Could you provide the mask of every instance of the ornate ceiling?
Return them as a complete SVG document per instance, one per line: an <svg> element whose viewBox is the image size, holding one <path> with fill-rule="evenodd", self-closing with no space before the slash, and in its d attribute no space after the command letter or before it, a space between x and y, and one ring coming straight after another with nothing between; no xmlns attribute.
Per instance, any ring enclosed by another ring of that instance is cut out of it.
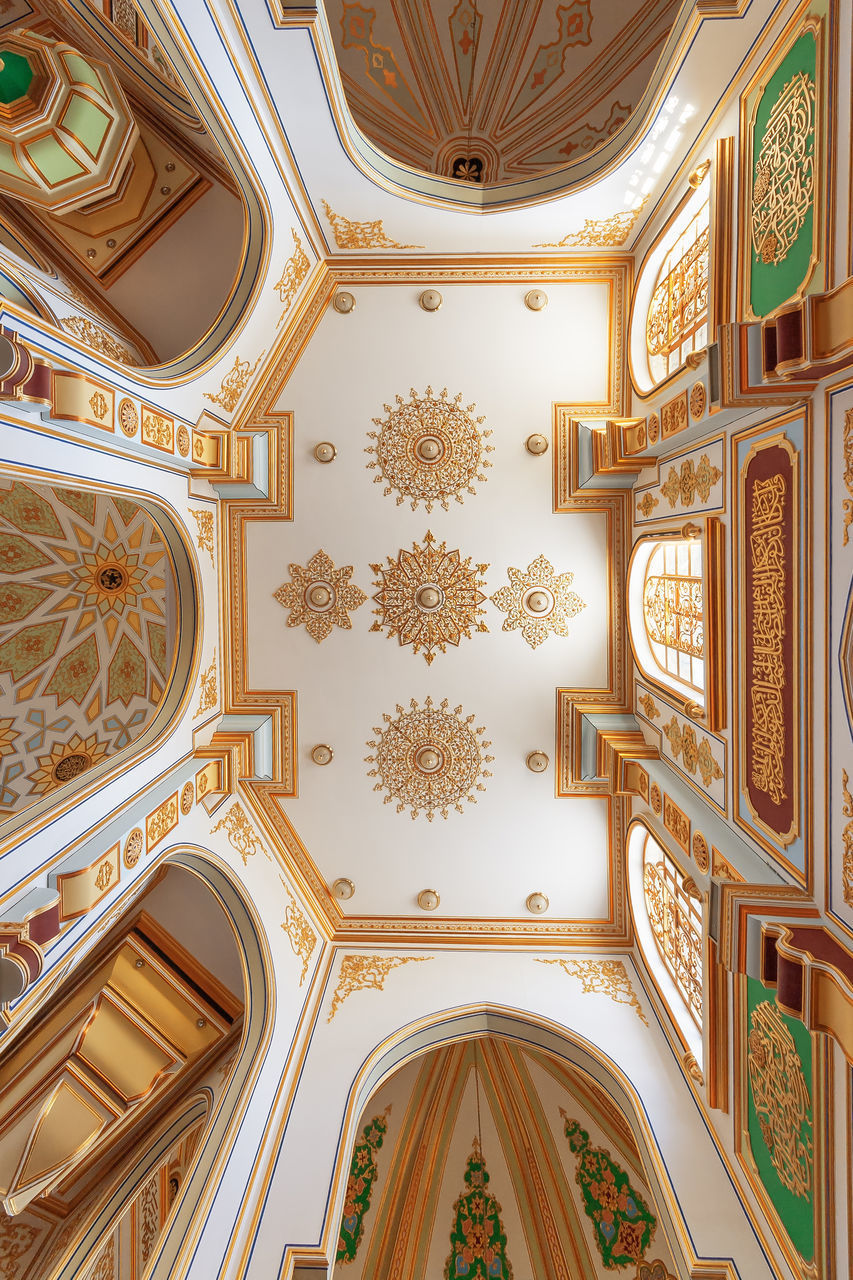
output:
<svg viewBox="0 0 853 1280"><path fill-rule="evenodd" d="M417 169L478 183L509 181L563 165L600 146L624 124L643 96L680 6L680 0L643 0L615 5L598 0L572 0L567 4L506 0L497 5L475 0L396 0L373 8L346 0L332 0L327 9L348 103L358 126L385 153Z"/></svg>
<svg viewBox="0 0 853 1280"><path fill-rule="evenodd" d="M567 921L585 935L614 936L624 929L620 866L614 855L618 806L596 793L561 795L564 773L557 691L573 688L604 704L619 700L624 647L616 596L624 549L607 497L593 496L554 513L553 452L535 457L524 446L533 431L552 437L553 403L573 395L577 408L610 402L621 349L618 293L606 273L586 272L549 288L548 306L537 313L524 306L525 282L446 284L440 311L428 314L406 282L355 289L356 307L346 316L328 306L286 385L267 389L271 413L293 414L293 520L278 520L257 512L232 525L235 598L246 608L235 637L235 712L295 690L297 794L270 799L272 820L322 900L339 877L354 882L355 895L340 905L350 920L380 923L410 916L412 927L469 928L468 921L492 920L520 933L532 924L525 900L537 891L551 899L541 927L556 930ZM434 889L441 902L428 918L417 901L422 889ZM543 772L532 772L526 757L537 750L549 757ZM317 461L314 450L323 440L335 446L332 462Z"/></svg>
<svg viewBox="0 0 853 1280"><path fill-rule="evenodd" d="M369 1102L359 1124L337 1249L337 1262L353 1280L389 1274L404 1280L447 1274L510 1277L547 1276L594 1280L614 1274L653 1275L666 1280L672 1269L671 1257L634 1138L627 1121L601 1088L580 1071L556 1062L543 1053L490 1036L434 1051L401 1069ZM666 1265L652 1273L651 1262L660 1260Z"/></svg>
<svg viewBox="0 0 853 1280"><path fill-rule="evenodd" d="M175 579L171 559L155 523L145 509L133 502L91 492L6 481L0 488L0 694L5 708L21 710L0 720L0 817L6 817L70 782L134 742L150 723L164 695L172 669L177 631Z"/></svg>

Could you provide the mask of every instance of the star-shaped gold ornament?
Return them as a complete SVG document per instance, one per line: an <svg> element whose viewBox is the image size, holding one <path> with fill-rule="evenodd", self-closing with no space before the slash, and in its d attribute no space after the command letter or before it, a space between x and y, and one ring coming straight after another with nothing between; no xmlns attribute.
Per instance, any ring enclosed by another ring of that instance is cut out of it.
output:
<svg viewBox="0 0 853 1280"><path fill-rule="evenodd" d="M318 644L327 637L335 625L343 629L352 629L348 612L361 606L368 599L363 591L349 582L353 569L352 564L336 569L333 562L325 552L320 550L310 559L305 567L294 564L288 565L292 581L281 586L273 595L283 606L291 610L286 626L293 627L304 625L308 633Z"/></svg>
<svg viewBox="0 0 853 1280"><path fill-rule="evenodd" d="M371 626L372 632L387 629L388 637L397 635L400 645L412 645L415 653L423 649L427 665L433 662L436 648L444 654L448 643L457 647L462 637L470 637L473 631L485 632L489 628L480 620L485 611L479 607L485 596L479 589L485 582L478 576L489 567L485 564L472 565L470 557L462 559L458 550L447 551L445 542L437 543L429 530L422 545L413 542L411 551L400 550L396 559L388 558L387 568L379 564L371 564L373 572L382 576L375 584L379 591L372 598L381 607L374 611L380 619Z"/></svg>
<svg viewBox="0 0 853 1280"><path fill-rule="evenodd" d="M566 636L568 632L568 620L576 616L586 605L579 595L569 589L574 577L572 573L555 574L553 567L545 555L540 555L528 567L526 573L512 567L508 568L509 586L504 586L490 597L497 608L508 615L503 624L503 631L521 629L523 638L532 648L536 648L551 634Z"/></svg>

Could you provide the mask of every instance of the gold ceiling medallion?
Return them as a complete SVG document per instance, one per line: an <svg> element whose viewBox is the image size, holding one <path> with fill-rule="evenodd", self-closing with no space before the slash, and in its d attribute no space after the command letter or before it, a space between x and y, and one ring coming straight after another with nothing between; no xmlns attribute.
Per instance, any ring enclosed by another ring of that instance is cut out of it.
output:
<svg viewBox="0 0 853 1280"><path fill-rule="evenodd" d="M411 644L415 654L423 649L427 664L433 663L436 648L444 654L447 644L458 646L461 637L471 638L472 631L487 632L488 628L480 619L485 612L479 606L486 596L478 589L486 584L480 576L488 567L487 563L472 566L470 557L462 559L458 550L447 551L445 542L437 543L429 530L422 545L413 542L411 553L401 549L396 559L388 558L388 568L372 563L372 571L382 577L373 584L379 589L372 599L381 607L373 612L381 619L370 628L378 632L386 628L389 637L396 635L401 646Z"/></svg>
<svg viewBox="0 0 853 1280"><path fill-rule="evenodd" d="M513 567L508 568L509 586L505 586L490 597L498 609L508 614L503 624L503 631L521 629L524 640L534 649L551 634L566 636L568 631L567 621L587 606L576 593L569 590L574 575L570 573L556 575L551 564L542 554L532 562L525 573Z"/></svg>
<svg viewBox="0 0 853 1280"><path fill-rule="evenodd" d="M751 207L751 229L753 250L764 264L778 264L786 257L811 209L814 196L815 83L806 71L800 71L784 86L770 113L755 166Z"/></svg>
<svg viewBox="0 0 853 1280"><path fill-rule="evenodd" d="M431 823L436 812L446 819L450 808L464 812L462 801L476 803L474 792L486 790L481 780L492 775L484 766L494 759L484 751L492 744L487 740L478 741L485 727L472 728L474 714L462 719L462 706L457 706L451 713L447 698L436 709L430 696L422 707L412 698L409 713L398 703L396 720L387 714L383 715L384 725L373 728L378 738L367 743L376 753L365 757L366 762L374 764L367 776L378 778L373 790L388 790L383 803L397 801L396 812L409 808L413 820L423 811Z"/></svg>
<svg viewBox="0 0 853 1280"><path fill-rule="evenodd" d="M385 235L382 219L364 222L352 221L334 212L327 201L323 200L323 207L333 232L337 247L341 249L368 249L372 248L421 249L426 246L400 243Z"/></svg>
<svg viewBox="0 0 853 1280"><path fill-rule="evenodd" d="M111 547L101 542L95 551L82 553L82 562L73 570L79 580L72 588L82 594L86 605L95 607L102 616L110 612L123 614L126 606L134 609L145 588L146 570L139 565L140 556L128 553L123 543L117 543Z"/></svg>
<svg viewBox="0 0 853 1280"><path fill-rule="evenodd" d="M485 418L473 416L474 404L463 408L461 391L450 401L446 387L437 398L428 386L422 398L411 388L408 402L396 395L397 409L385 404L386 419L372 419L380 431L367 433L374 442L364 451L377 459L367 464L368 469L379 469L373 483L386 483L383 495L388 496L396 489L398 506L408 497L413 511L422 500L428 512L437 501L448 511L450 498L463 503L462 492L474 493L473 480L485 481L483 470L492 464L483 457L494 448L483 443L492 431L479 429Z"/></svg>
<svg viewBox="0 0 853 1280"><path fill-rule="evenodd" d="M67 742L55 744L47 755L37 757L39 768L28 775L31 784L30 795L43 795L67 783L101 762L107 755L109 744L101 741L94 733L85 739L76 733Z"/></svg>
<svg viewBox="0 0 853 1280"><path fill-rule="evenodd" d="M318 644L330 634L333 626L351 630L348 610L355 610L365 602L367 597L361 589L349 583L353 570L352 564L336 569L333 562L321 549L308 562L306 567L289 564L292 581L281 586L273 595L282 606L291 610L287 623L288 628L304 625L308 633Z"/></svg>
<svg viewBox="0 0 853 1280"><path fill-rule="evenodd" d="M577 232L569 233L557 242L545 242L534 244L533 248L604 247L618 247L625 244L646 204L650 197L646 196L636 208L600 220L590 219L585 220L583 228Z"/></svg>

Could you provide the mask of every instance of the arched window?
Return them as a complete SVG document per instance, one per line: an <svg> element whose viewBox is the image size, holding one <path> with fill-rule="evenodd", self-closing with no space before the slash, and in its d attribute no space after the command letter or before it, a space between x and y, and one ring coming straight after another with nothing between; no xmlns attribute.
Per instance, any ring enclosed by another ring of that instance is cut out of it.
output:
<svg viewBox="0 0 853 1280"><path fill-rule="evenodd" d="M704 688L704 637L702 545L700 540L670 539L656 543L646 566L642 605L644 626L653 657L661 671L674 675L701 694Z"/></svg>
<svg viewBox="0 0 853 1280"><path fill-rule="evenodd" d="M684 887L685 879L680 870L651 835L647 833L643 857L643 892L646 912L657 949L665 967L675 984L687 1010L697 1027L702 1025L702 925L700 904Z"/></svg>
<svg viewBox="0 0 853 1280"><path fill-rule="evenodd" d="M659 270L648 309L646 324L646 340L649 369L653 381L658 382L679 367L690 353L706 344L709 270L709 202L707 198L667 251Z"/></svg>

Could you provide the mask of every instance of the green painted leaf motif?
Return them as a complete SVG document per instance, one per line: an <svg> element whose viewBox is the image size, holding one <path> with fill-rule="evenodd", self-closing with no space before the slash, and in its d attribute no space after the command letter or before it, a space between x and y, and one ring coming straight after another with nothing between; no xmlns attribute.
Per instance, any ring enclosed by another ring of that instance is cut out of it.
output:
<svg viewBox="0 0 853 1280"><path fill-rule="evenodd" d="M605 1267L614 1268L637 1264L650 1244L656 1228L656 1220L641 1197L631 1185L628 1174L611 1157L607 1150L591 1146L588 1132L581 1127L578 1121L566 1117L565 1132L571 1150L579 1158L576 1179L582 1194L585 1211L593 1224L595 1236Z"/></svg>
<svg viewBox="0 0 853 1280"><path fill-rule="evenodd" d="M353 1262L364 1232L364 1218L369 1208L372 1189L378 1172L373 1153L381 1148L387 1129L387 1118L383 1115L378 1115L365 1125L360 1138L354 1148L347 1188L336 1257L336 1263Z"/></svg>
<svg viewBox="0 0 853 1280"><path fill-rule="evenodd" d="M11 574L15 574L35 569L52 563L49 557L31 543L21 536L4 532L0 534L0 571Z"/></svg>
<svg viewBox="0 0 853 1280"><path fill-rule="evenodd" d="M58 706L71 699L79 705L87 693L99 671L99 661L97 644L94 636L89 636L61 659L44 691L45 695L56 695Z"/></svg>
<svg viewBox="0 0 853 1280"><path fill-rule="evenodd" d="M25 619L30 615L47 596L51 595L51 589L17 583L1 583L0 588L0 626Z"/></svg>
<svg viewBox="0 0 853 1280"><path fill-rule="evenodd" d="M450 1233L451 1251L445 1265L444 1280L512 1280L512 1268L507 1255L507 1239L501 1219L501 1206L488 1190L489 1174L476 1137L472 1152L468 1159L464 1179L467 1188L454 1202L454 1222Z"/></svg>
<svg viewBox="0 0 853 1280"><path fill-rule="evenodd" d="M0 489L0 515L25 533L36 534L59 538L65 535L52 507L44 498L22 483L14 482L9 489Z"/></svg>
<svg viewBox="0 0 853 1280"><path fill-rule="evenodd" d="M107 699L109 704L119 699L126 707L135 695L145 696L146 688L146 662L143 655L127 636L123 636L109 666Z"/></svg>
<svg viewBox="0 0 853 1280"><path fill-rule="evenodd" d="M10 672L14 681L18 681L52 656L56 649L64 626L64 621L56 621L37 624L19 630L0 646L0 673Z"/></svg>

